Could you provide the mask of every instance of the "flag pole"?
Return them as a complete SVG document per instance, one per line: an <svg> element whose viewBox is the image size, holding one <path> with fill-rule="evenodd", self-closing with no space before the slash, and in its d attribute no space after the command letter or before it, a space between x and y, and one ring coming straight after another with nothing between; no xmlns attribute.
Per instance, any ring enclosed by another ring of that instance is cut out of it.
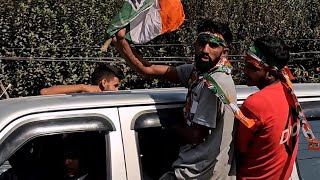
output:
<svg viewBox="0 0 320 180"><path fill-rule="evenodd" d="M112 41L112 38L110 38L106 40L104 44L101 48L102 53L103 52L107 52L107 50L110 45Z"/></svg>

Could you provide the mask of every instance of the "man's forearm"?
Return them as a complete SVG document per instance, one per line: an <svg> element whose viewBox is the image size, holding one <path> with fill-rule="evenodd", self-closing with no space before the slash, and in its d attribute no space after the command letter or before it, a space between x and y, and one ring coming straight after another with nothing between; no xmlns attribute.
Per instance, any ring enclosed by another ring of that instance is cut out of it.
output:
<svg viewBox="0 0 320 180"><path fill-rule="evenodd" d="M139 73L142 77L147 78L154 78L167 80L172 82L179 83L180 81L176 68L172 66L164 65L154 65L144 59L133 50L132 49L127 41L123 38L119 40L118 41L115 37L113 43L114 44L128 65L134 70Z"/></svg>
<svg viewBox="0 0 320 180"><path fill-rule="evenodd" d="M45 95L62 94L73 93L82 92L84 91L82 87L82 85L56 85L58 86L54 86L47 88L41 89L40 93L41 95Z"/></svg>
<svg viewBox="0 0 320 180"><path fill-rule="evenodd" d="M144 77L148 74L147 67L153 66L152 65L152 64L142 58L139 59L137 55L131 48L129 44L125 39L120 39L122 40L117 40L117 42L115 44L118 50L121 55L125 60L128 65L134 70Z"/></svg>

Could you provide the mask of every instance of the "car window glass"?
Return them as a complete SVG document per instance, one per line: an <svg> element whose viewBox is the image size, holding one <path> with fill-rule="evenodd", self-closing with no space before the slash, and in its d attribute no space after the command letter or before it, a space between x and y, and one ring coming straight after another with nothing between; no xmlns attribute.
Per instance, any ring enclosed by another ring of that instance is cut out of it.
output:
<svg viewBox="0 0 320 180"><path fill-rule="evenodd" d="M305 180L310 180L317 179L320 175L320 170L319 172L320 166L320 152L318 151L310 151L307 149L308 143L301 131L300 130L299 146L297 159L299 172L300 177ZM317 139L320 139L320 116L318 119L314 119L310 121L309 122L312 128L313 132Z"/></svg>
<svg viewBox="0 0 320 180"><path fill-rule="evenodd" d="M142 176L144 180L158 179L166 172L171 170L172 163L175 161L178 156L179 150L181 143L180 138L176 135L176 130L179 123L175 124L173 122L179 119L183 119L182 108L175 108L171 109L165 109L157 110L157 117L159 120L161 125L160 127L156 127L140 126L145 128L140 128L136 129L138 140L141 166L141 170ZM151 113L147 113L140 116L146 119L144 120L149 120L148 116L155 116Z"/></svg>
<svg viewBox="0 0 320 180"><path fill-rule="evenodd" d="M83 132L81 133L67 133L37 137L26 143L13 154L5 163L0 166L1 173L0 179L16 178L35 180L41 179L52 180L64 180L76 178L87 177L84 179L107 180L106 169L106 147L107 147L105 139L105 132Z"/></svg>

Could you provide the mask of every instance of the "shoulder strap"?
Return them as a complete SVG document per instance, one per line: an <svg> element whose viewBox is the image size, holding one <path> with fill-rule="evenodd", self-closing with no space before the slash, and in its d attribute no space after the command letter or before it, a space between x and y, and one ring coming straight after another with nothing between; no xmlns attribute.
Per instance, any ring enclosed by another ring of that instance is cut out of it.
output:
<svg viewBox="0 0 320 180"><path fill-rule="evenodd" d="M288 68L289 67L285 67L284 70L282 70L283 79L282 80L283 84L287 87L288 90L291 95L292 100L294 101L297 115L300 121L301 127L302 127L302 131L304 135L308 142L308 150L317 151L319 151L320 149L320 142L314 135L311 129L311 127L306 117L300 104L296 95L295 96L293 85L291 81L290 80L290 76L292 76L293 77Z"/></svg>
<svg viewBox="0 0 320 180"><path fill-rule="evenodd" d="M244 115L238 107L236 103L237 102L232 102L232 99L226 95L226 94L222 89L218 82L216 82L212 76L214 73L219 72L225 72L224 69L227 68L222 66L215 71L214 71L209 74L208 73L204 74L204 78L208 87L224 104L229 106L232 110L236 118L242 122L246 127L251 128L255 124L255 120L245 117Z"/></svg>

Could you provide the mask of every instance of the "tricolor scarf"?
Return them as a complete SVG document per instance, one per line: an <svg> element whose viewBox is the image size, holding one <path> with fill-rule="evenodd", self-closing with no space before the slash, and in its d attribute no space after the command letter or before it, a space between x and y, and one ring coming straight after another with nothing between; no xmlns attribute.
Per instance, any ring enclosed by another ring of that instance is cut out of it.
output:
<svg viewBox="0 0 320 180"><path fill-rule="evenodd" d="M244 116L238 107L236 103L232 101L230 97L227 96L220 86L212 77L213 74L219 72L223 72L227 74L231 74L232 67L229 61L225 58L220 58L217 64L206 73L200 75L194 67L194 69L189 80L189 86L186 104L184 111L185 118L187 121L188 125L191 125L193 116L191 113L191 105L192 101L191 96L192 89L202 82L220 99L224 104L229 106L232 110L236 118L240 120L244 125L250 128L255 124L255 121ZM216 43L221 46L227 47L226 42L218 34L204 33L200 33L198 37L197 41L204 41L208 43Z"/></svg>
<svg viewBox="0 0 320 180"><path fill-rule="evenodd" d="M189 80L188 84L189 83L188 91L186 103L184 110L184 114L185 118L187 121L188 125L191 125L193 116L191 113L191 109L192 99L191 95L192 89L196 87L202 82L204 82L207 87L209 87L204 75L201 74L194 68L190 76ZM230 74L232 70L232 67L230 63L227 59L220 59L216 66L213 67L209 72L210 74L218 72L224 72Z"/></svg>
<svg viewBox="0 0 320 180"><path fill-rule="evenodd" d="M274 69L278 71L280 71L282 76L281 81L287 89L291 96L295 104L295 112L296 112L301 124L303 133L309 143L308 148L310 150L320 150L320 143L315 137L307 120L300 104L295 94L293 89L293 85L291 81L294 78L290 71L288 67L286 65L283 69L279 69L275 61L269 60L268 65L266 62L266 58L260 50L260 49L254 46L251 46L249 50L245 59L246 61L247 62L257 67L258 68L269 68Z"/></svg>

